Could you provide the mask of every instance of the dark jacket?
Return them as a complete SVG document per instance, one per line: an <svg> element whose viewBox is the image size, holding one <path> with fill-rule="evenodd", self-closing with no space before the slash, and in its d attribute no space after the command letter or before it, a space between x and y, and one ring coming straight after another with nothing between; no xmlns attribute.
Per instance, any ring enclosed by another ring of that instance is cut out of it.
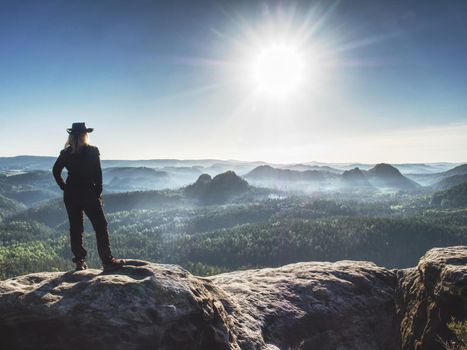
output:
<svg viewBox="0 0 467 350"><path fill-rule="evenodd" d="M78 153L73 154L70 146L63 150L62 150L53 167L53 175L57 183L62 190L69 189L93 188L99 196L102 192L102 172L100 162L100 154L98 148L94 146L87 145L82 147ZM65 183L61 175L63 168L66 168L68 172L68 176Z"/></svg>

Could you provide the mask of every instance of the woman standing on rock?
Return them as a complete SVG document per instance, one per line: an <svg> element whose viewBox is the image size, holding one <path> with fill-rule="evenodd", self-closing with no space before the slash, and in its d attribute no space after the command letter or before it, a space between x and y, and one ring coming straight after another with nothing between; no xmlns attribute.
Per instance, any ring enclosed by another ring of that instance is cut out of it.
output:
<svg viewBox="0 0 467 350"><path fill-rule="evenodd" d="M83 212L87 215L91 222L96 234L98 252L103 265L104 272L116 270L123 266L124 261L113 257L111 252L109 238L107 221L104 214L102 204L102 172L100 162L100 154L98 148L90 145L88 134L94 130L86 127L85 123L73 123L71 129L67 129L69 136L64 148L57 159L53 167L53 175L57 183L64 193L64 202L68 215L70 228L71 248L74 255L73 261L76 265L76 270L83 270L87 268L85 261L87 253L83 246L84 220ZM61 175L63 168L68 169L68 176L65 183Z"/></svg>

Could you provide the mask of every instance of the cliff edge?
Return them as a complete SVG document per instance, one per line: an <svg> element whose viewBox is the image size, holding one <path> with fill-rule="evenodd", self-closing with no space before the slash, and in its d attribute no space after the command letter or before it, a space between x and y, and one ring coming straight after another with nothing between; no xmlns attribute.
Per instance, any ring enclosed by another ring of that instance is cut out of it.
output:
<svg viewBox="0 0 467 350"><path fill-rule="evenodd" d="M206 278L196 277L176 265L164 265L131 259L121 271L105 275L99 270L36 273L0 281L0 349L120 349L131 350L156 349L199 350L222 349L318 349L322 350L349 349L369 350L382 349L442 349L437 337L448 339L451 335L445 325L453 316L462 321L467 316L467 246L432 249L421 259L417 267L401 270L386 269L369 262L352 261L295 263L281 267L231 272Z"/></svg>

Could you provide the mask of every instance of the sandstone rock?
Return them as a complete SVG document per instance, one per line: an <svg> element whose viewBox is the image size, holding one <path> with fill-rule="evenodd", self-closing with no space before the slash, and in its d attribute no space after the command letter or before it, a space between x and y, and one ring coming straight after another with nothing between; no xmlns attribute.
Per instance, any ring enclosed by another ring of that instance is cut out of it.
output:
<svg viewBox="0 0 467 350"><path fill-rule="evenodd" d="M399 271L399 283L397 299L398 312L401 319L401 333L402 349L427 350L437 350L442 349L440 338L444 340L448 339L452 336L446 326L452 317L461 320L465 320L467 316L467 247L462 245L457 247L437 248L429 251L420 261L417 268L408 269Z"/></svg>
<svg viewBox="0 0 467 350"><path fill-rule="evenodd" d="M297 263L280 267L231 272L207 278L196 277L179 267L133 260L121 270L110 274L104 274L99 270L58 273L37 273L0 281L0 349L83 349L87 350L126 349L133 350L168 349L297 350L301 349L344 350L442 349L437 336L447 339L450 335L445 325L452 315L461 320L466 318L467 304L466 299L467 247L451 247L430 250L420 261L418 267L404 270L388 270L368 262L342 261L334 263L318 262Z"/></svg>
<svg viewBox="0 0 467 350"><path fill-rule="evenodd" d="M335 263L299 263L277 268L241 271L214 276L210 279L227 292L236 305L247 314L241 319L234 317L236 325L240 330L239 343L242 347L242 338L263 339L271 348L286 349L358 349L362 350L395 349L399 348L398 325L395 312L394 295L397 283L395 272L377 266L372 263L351 261L342 261Z"/></svg>
<svg viewBox="0 0 467 350"><path fill-rule="evenodd" d="M216 299L223 293L207 281L195 277L177 266L153 264L141 261L129 261L131 265L114 274L102 274L100 270L87 270L78 272L54 273L37 273L10 279L0 283L0 349L123 349L127 350L136 349L239 349L231 329L229 317L221 303Z"/></svg>

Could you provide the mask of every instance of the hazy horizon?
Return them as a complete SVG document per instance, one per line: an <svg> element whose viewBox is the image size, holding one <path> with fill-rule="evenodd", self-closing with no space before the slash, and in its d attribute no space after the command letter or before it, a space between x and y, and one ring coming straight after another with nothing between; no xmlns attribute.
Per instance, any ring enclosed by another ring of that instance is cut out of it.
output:
<svg viewBox="0 0 467 350"><path fill-rule="evenodd" d="M374 165L383 163L390 164L407 164L419 165L424 164L467 164L467 161L436 161L422 162L418 161L412 162L391 162L382 160L374 161L336 161L336 162L316 160L308 160L293 162L286 162L288 161L281 162L258 159L246 160L248 159L220 158L207 157L197 158L175 158L171 157L151 158L105 158L101 157L101 160L106 161L170 161L170 160L191 162L189 161L211 161L257 163L265 163L271 165L297 165L301 164L314 165L330 165L334 164L339 165L346 165L357 164ZM18 155L6 156L0 156L0 158L31 157L49 157L54 158L57 156L55 155L16 154Z"/></svg>

